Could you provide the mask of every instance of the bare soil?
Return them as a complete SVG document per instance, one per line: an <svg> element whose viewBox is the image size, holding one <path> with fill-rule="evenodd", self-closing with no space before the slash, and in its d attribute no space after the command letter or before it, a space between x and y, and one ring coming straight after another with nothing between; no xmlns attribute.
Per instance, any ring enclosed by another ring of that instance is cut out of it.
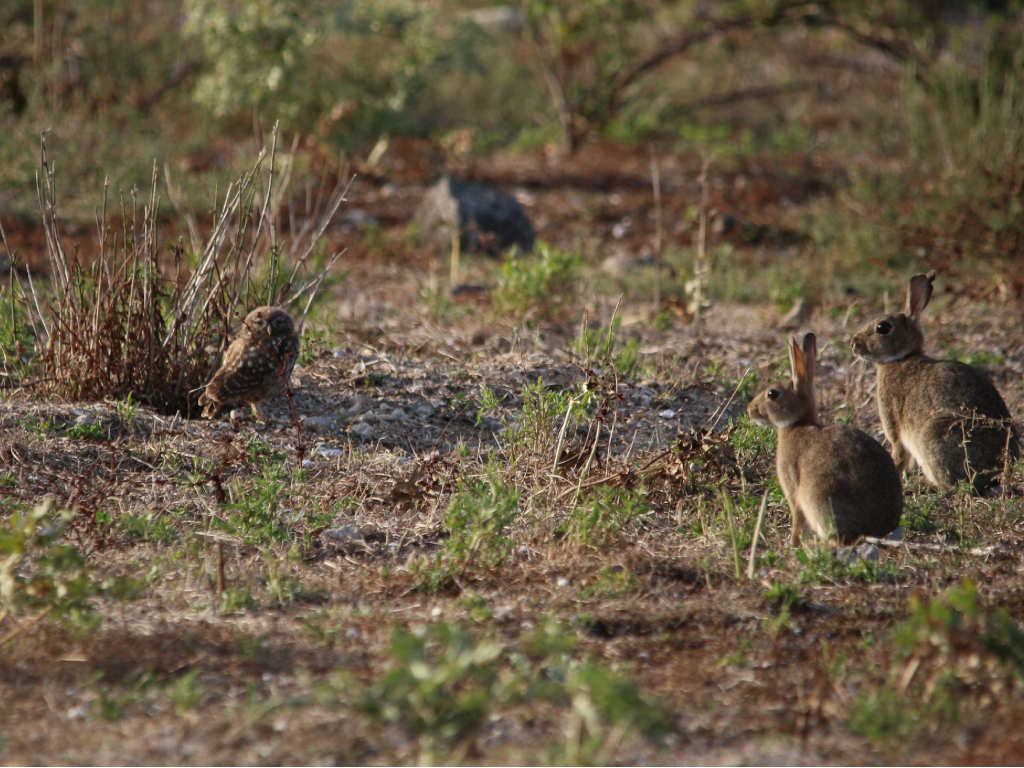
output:
<svg viewBox="0 0 1024 768"><path fill-rule="evenodd" d="M618 249L635 256L651 245L654 229L647 154L614 157L609 150L574 167L493 163L468 175L517 188L543 239L582 247L587 269L573 317L522 323L494 311L489 290L464 303L448 297L445 256L402 246L403 228L422 181L388 185L366 177L353 188L350 204L380 221L384 239L371 241L344 221L330 235L347 246L345 279L332 287L319 321L328 333L294 374L294 395L269 404L267 420L190 420L107 403L46 403L26 392L8 392L0 404L0 461L6 510L49 498L76 512L67 537L85 553L96 584L130 576L141 584L135 600L101 592L92 601L103 623L89 630L55 618L5 615L0 622L0 755L7 764L408 764L425 758L413 726L372 718L345 699L336 675L370 686L392 667L388 649L393 630L448 622L516 650L548 618L560 622L578 643L571 653L619 670L666 710L671 731L658 743L629 730L589 758L620 764L709 764L1024 763L1020 680L995 694L991 677L951 693L963 705L956 718L938 715L891 739L872 737L850 727L856 708L873 690L890 689L901 659L890 633L912 614L911 598L927 601L968 579L977 584L980 607L1024 621L1024 478L1018 465L999 499L930 490L916 472L906 480L908 522L904 546L882 549L868 578L851 570L817 571L788 544L788 512L772 486L771 445L741 456L735 435L748 396L783 371L785 335L776 305L715 302L700 321L608 281L599 264ZM941 284L926 322L929 350L981 354L1014 415L1024 412L1024 345L1020 305L983 281L960 283ZM512 554L500 567L470 569L431 591L415 565L444 549L445 515L461 477L484 476L495 458L532 517L511 526ZM852 330L902 293L895 274L891 296L825 295L805 325L819 333L819 392L824 420L840 418L880 437L873 399L874 373L847 351ZM439 755L445 762L508 763L564 760L573 722L566 704L496 702L476 731ZM716 211L779 233L793 203L828 191L834 171L797 162L715 180ZM599 406L567 433L555 467L549 446L511 462L508 441L523 418L524 389L539 380L547 392L578 394L588 383ZM645 490L649 509L604 542L574 542L561 528L578 493L599 485ZM641 366L631 377L585 359L572 349L583 313L594 327L621 317L620 340L637 339ZM283 468L272 517L287 531L282 540L259 541L218 524L266 484L268 467ZM667 158L664 235L675 247L690 244L695 228L683 212L698 198L692 162ZM744 576L749 551L735 552L722 503L730 497L748 531L763 493L769 497L753 579ZM792 257L793 247L736 241L749 262ZM494 266L471 256L463 266L465 282L489 283ZM192 671L198 697L182 706L168 691ZM784 606L768 590L790 584L799 598ZM496 395L501 405L483 409L483 387ZM249 596L238 605L224 599L233 589Z"/></svg>

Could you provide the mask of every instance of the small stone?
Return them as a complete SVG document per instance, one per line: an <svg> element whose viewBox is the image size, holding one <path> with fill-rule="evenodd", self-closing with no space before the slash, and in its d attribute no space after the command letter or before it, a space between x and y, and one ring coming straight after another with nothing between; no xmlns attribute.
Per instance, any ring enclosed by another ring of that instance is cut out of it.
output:
<svg viewBox="0 0 1024 768"><path fill-rule="evenodd" d="M314 453L325 458L335 458L344 454L343 449L319 445L315 448Z"/></svg>
<svg viewBox="0 0 1024 768"><path fill-rule="evenodd" d="M852 565L859 561L872 562L876 562L879 557L879 551L878 547L867 542L864 542L855 546L841 547L836 550L835 556L837 560L848 565Z"/></svg>
<svg viewBox="0 0 1024 768"><path fill-rule="evenodd" d="M662 411L658 414L660 418L667 419L673 419L676 415L675 411L671 409L667 409Z"/></svg>
<svg viewBox="0 0 1024 768"><path fill-rule="evenodd" d="M77 415L74 422L76 426L89 426L96 423L97 417L95 413L76 410Z"/></svg>
<svg viewBox="0 0 1024 768"><path fill-rule="evenodd" d="M364 210L356 208L347 209L338 217L338 223L345 227L362 230L368 226L372 226L378 223L377 219Z"/></svg>
<svg viewBox="0 0 1024 768"><path fill-rule="evenodd" d="M406 419L407 415L403 409L395 407L389 410L382 410L374 414L378 420L387 422L402 421Z"/></svg>
<svg viewBox="0 0 1024 768"><path fill-rule="evenodd" d="M349 524L339 528L325 530L323 535L336 543L345 544L353 542L360 542L365 541L365 536L358 526Z"/></svg>
<svg viewBox="0 0 1024 768"><path fill-rule="evenodd" d="M346 412L350 417L358 415L366 411L372 406L373 402L372 398L360 392L353 400Z"/></svg>
<svg viewBox="0 0 1024 768"><path fill-rule="evenodd" d="M611 231L612 236L616 239L622 239L632 230L632 217L627 216L614 224Z"/></svg>
<svg viewBox="0 0 1024 768"><path fill-rule="evenodd" d="M333 433L336 429L335 423L332 418L324 416L309 416L303 419L302 424L304 428L315 434L328 434Z"/></svg>
<svg viewBox="0 0 1024 768"><path fill-rule="evenodd" d="M365 421L360 421L351 425L349 429L350 433L354 435L358 438L365 441L372 439L376 431L374 426Z"/></svg>
<svg viewBox="0 0 1024 768"><path fill-rule="evenodd" d="M558 587L564 587L568 586L569 582L568 578L564 577L558 577L556 583Z"/></svg>
<svg viewBox="0 0 1024 768"><path fill-rule="evenodd" d="M431 611L431 616L435 618L439 617L441 615L442 611L440 607L439 606L435 606Z"/></svg>

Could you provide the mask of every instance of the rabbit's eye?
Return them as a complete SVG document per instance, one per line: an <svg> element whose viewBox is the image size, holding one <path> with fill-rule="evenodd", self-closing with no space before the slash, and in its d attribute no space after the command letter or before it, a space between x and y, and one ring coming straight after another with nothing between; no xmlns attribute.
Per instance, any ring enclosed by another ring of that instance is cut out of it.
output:
<svg viewBox="0 0 1024 768"><path fill-rule="evenodd" d="M780 394L779 390L772 388L774 389L769 389L766 393L766 397L770 400L777 400Z"/></svg>
<svg viewBox="0 0 1024 768"><path fill-rule="evenodd" d="M892 330L892 324L888 321L881 321L876 325L875 330L876 334L883 335L888 335Z"/></svg>

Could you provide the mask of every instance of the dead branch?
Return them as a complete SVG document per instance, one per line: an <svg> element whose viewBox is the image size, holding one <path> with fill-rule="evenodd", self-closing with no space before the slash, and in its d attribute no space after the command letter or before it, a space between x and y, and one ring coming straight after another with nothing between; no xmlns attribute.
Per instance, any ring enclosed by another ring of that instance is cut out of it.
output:
<svg viewBox="0 0 1024 768"><path fill-rule="evenodd" d="M869 536L865 536L864 540L869 543L880 547L895 548L951 554L965 554L973 556L986 557L997 555L1008 554L1009 552L1006 548L998 544L991 545L984 547L962 547L955 545L948 545L924 542L910 542Z"/></svg>

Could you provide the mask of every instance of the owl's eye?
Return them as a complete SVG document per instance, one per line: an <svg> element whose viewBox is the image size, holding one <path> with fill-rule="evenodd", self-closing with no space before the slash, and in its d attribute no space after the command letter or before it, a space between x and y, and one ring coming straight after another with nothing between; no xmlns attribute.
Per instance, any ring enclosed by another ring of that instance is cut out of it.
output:
<svg viewBox="0 0 1024 768"><path fill-rule="evenodd" d="M766 397L770 400L777 400L780 394L779 390L773 388L766 391Z"/></svg>
<svg viewBox="0 0 1024 768"><path fill-rule="evenodd" d="M893 328L891 323L888 320L879 322L876 326L875 329L876 334L881 335L887 335L891 332Z"/></svg>

